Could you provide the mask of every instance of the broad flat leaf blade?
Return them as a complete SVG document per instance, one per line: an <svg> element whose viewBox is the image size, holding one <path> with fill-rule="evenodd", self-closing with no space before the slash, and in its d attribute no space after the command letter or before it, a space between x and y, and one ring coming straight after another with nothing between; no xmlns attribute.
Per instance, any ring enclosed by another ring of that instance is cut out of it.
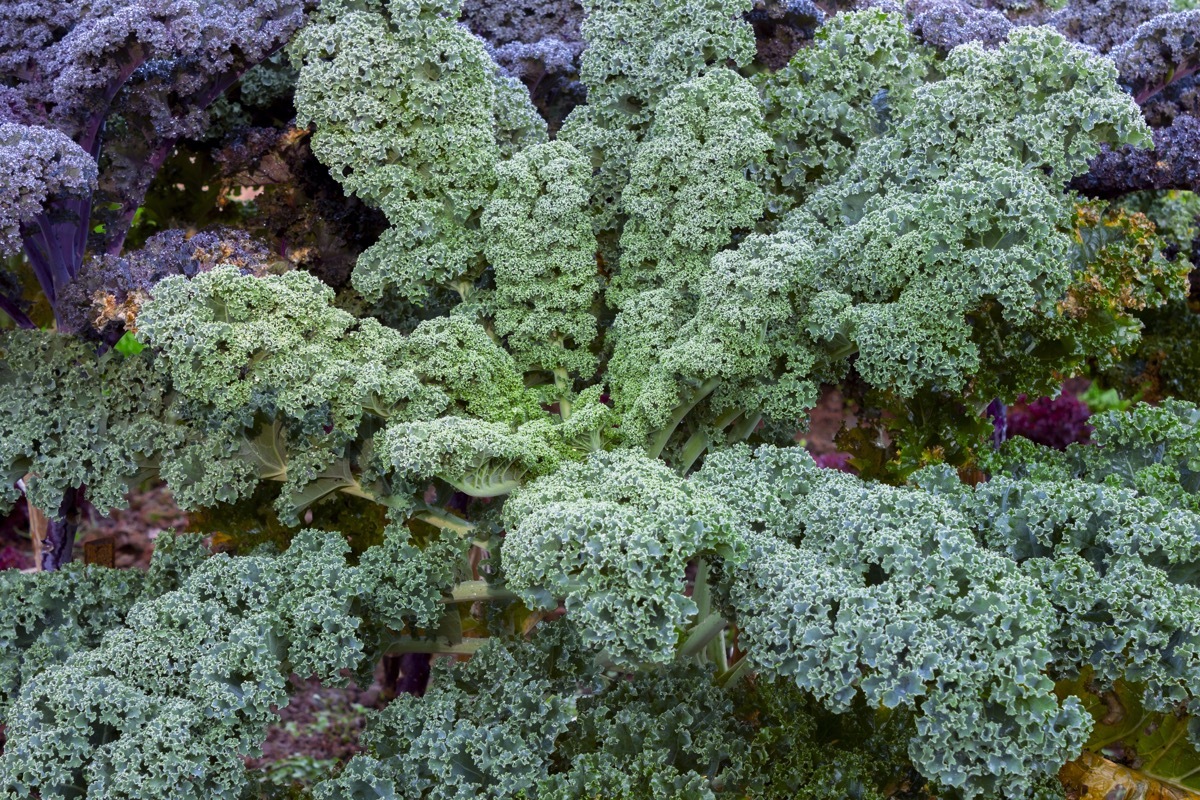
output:
<svg viewBox="0 0 1200 800"><path fill-rule="evenodd" d="M1149 800L1200 800L1200 754L1188 739L1187 730L1190 718L1186 715L1149 711L1142 706L1140 687L1118 681L1110 692L1097 693L1087 673L1077 680L1059 683L1057 689L1060 696L1074 695L1080 699L1094 720L1094 727L1083 758L1076 765L1088 772L1098 772L1088 779L1098 786L1109 780L1107 793L1093 795L1104 800L1133 800L1140 797ZM1094 796L1084 793L1081 798Z"/></svg>
<svg viewBox="0 0 1200 800"><path fill-rule="evenodd" d="M1066 765L1058 775L1068 791L1068 797L1084 800L1200 800L1200 794L1163 782L1115 763L1093 753L1085 752L1079 759Z"/></svg>

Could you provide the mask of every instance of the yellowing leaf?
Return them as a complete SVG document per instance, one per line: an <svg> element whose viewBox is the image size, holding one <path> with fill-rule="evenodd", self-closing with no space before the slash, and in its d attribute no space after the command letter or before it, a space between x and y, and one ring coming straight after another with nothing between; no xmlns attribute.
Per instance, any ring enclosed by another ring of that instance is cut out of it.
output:
<svg viewBox="0 0 1200 800"><path fill-rule="evenodd" d="M1115 763L1093 753L1085 752L1079 759L1066 765L1060 773L1060 777L1070 796L1079 800L1200 800L1199 794L1153 778Z"/></svg>

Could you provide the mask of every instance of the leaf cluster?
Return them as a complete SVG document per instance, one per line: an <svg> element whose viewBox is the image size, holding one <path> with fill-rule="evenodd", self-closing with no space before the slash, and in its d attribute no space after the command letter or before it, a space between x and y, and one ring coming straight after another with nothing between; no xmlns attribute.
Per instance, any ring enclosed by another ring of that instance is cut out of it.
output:
<svg viewBox="0 0 1200 800"><path fill-rule="evenodd" d="M552 141L526 90L459 21L455 0L326 0L290 46L299 124L312 127L311 149L348 193L381 211L390 226L353 268L354 299L236 235L162 233L139 252L96 258L64 295L81 327L134 330L135 346L105 350L58 332L18 331L0 337L0 454L10 503L21 478L30 503L50 510L71 489L110 509L141 479L156 476L240 551L201 559L196 544L165 547L145 579L90 568L0 580L0 592L24 599L0 615L0 688L7 740L0 767L8 797L237 798L293 671L334 683L368 672L381 653L473 654L469 662L440 662L428 696L405 696L374 717L364 753L314 789L315 798L886 797L904 783L949 797L1050 797L1053 776L1091 741L1096 719L1072 681L1136 689L1151 713L1200 712L1199 410L1179 400L1094 417L1094 444L1054 451L1014 441L985 458L986 405L1048 393L1084 366L1107 370L1140 345L1140 317L1184 300L1195 215L1187 198L1085 202L1068 186L1105 161L1156 144L1143 113L1151 96L1181 102L1191 47L1177 28L1195 13L1106 1L1092 9L1021 1L914 3L906 15L876 8L832 15L785 67L757 72L749 0L586 0L579 74L588 91ZM822 469L793 440L825 383L855 387L877 418L860 426L853 475ZM279 1L269 30L193 47L210 70L230 68L223 46L261 55L294 24L300 7ZM164 48L180 18L154 6L138 33ZM136 79L187 93L176 64L144 63ZM177 132L191 128L151 102L140 111ZM536 44L550 36L533 23L506 43ZM106 37L79 87L102 75ZM47 174L71 159L48 139ZM266 150L247 138L243 162L263 165Z"/></svg>

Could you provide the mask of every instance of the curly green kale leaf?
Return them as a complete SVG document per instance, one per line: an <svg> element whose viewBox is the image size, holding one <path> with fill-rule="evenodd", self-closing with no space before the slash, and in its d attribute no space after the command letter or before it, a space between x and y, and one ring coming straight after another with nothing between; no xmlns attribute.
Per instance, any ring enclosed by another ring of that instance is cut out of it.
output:
<svg viewBox="0 0 1200 800"><path fill-rule="evenodd" d="M350 463L361 443L385 422L427 422L443 414L463 414L481 423L513 424L542 415L511 358L477 323L462 317L441 318L423 323L407 337L370 319L359 319L333 306L333 292L309 274L298 272L264 278L242 275L233 267L220 267L188 280L178 276L161 282L139 316L140 334L158 352L160 361L183 402L176 410L188 431L188 439L164 459L161 471L186 506L203 506L244 496L261 478L287 482L280 511L293 520L297 510L332 490L362 491Z"/></svg>
<svg viewBox="0 0 1200 800"><path fill-rule="evenodd" d="M526 420L543 417L544 413L537 407L535 396L526 391L522 374L511 355L490 338L483 327L463 317L452 316L432 319L422 323L403 341L400 353L404 361L413 364L423 384L436 387L440 391L441 413L475 417L486 421L519 424ZM417 414L408 413L404 419L421 419Z"/></svg>
<svg viewBox="0 0 1200 800"><path fill-rule="evenodd" d="M665 432L669 435L686 414L711 393L719 381L704 382L693 377L697 365L712 364L712 347L698 337L687 336L694 326L692 305L667 288L643 291L627 299L608 333L608 343L612 350L606 376L612 388L614 405L620 417L620 437L634 446L649 442L656 433Z"/></svg>
<svg viewBox="0 0 1200 800"><path fill-rule="evenodd" d="M988 398L1031 387L1005 383L1008 364L1033 352L1061 368L1074 364L1098 345L1065 347L1058 303L1076 275L1072 252L1074 204L1062 190L1063 180L1081 173L1102 142L1142 141L1146 130L1134 104L1116 85L1114 67L1044 28L1015 31L997 51L961 47L940 65L945 78L914 88L912 106L894 116L888 130L860 146L842 175L829 178L769 236L750 235L738 249L716 254L701 300L698 325L726 353L711 363L774 391L773 382L791 382L789 363L821 376L823 362L846 370L848 357L868 384L908 398L924 387L960 392L973 380L973 390ZM1031 380L1026 370L1013 383Z"/></svg>
<svg viewBox="0 0 1200 800"><path fill-rule="evenodd" d="M129 611L124 626L109 630L96 648L77 650L63 662L51 664L25 682L7 714L6 745L0 760L0 779L17 796L61 800L78 796L77 787L87 786L90 797L153 800L165 798L238 800L245 781L243 758L260 752L268 725L288 699L287 676L294 671L338 683L342 670L356 667L364 654L352 608L359 589L353 569L346 566L342 538L317 531L305 531L282 556L212 557L197 565L173 591L139 600Z"/></svg>
<svg viewBox="0 0 1200 800"><path fill-rule="evenodd" d="M622 202L629 217L620 239L622 252L619 270L607 286L606 302L621 309L610 330L608 378L615 406L622 417L622 438L636 445L670 424L674 411L696 405L709 393L700 388L720 357L694 329L694 300L714 254L729 245L734 231L752 229L763 208L763 194L748 173L764 155L771 142L763 129L760 102L749 83L729 70L716 70L674 88L663 100L645 141L638 147ZM656 456L663 448L651 443L650 452Z"/></svg>
<svg viewBox="0 0 1200 800"><path fill-rule="evenodd" d="M98 358L89 344L54 332L17 330L0 335L0 463L6 476L0 489L0 507L6 508L18 497L14 482L26 475L26 494L31 505L56 514L65 490L86 487L89 500L101 510L125 507L128 489L151 472L158 456L172 448L178 436L165 419L169 388L158 362L148 353L128 357L113 350Z"/></svg>
<svg viewBox="0 0 1200 800"><path fill-rule="evenodd" d="M584 461L564 464L558 470L527 485L510 497L503 508L507 532L502 551L508 586L533 606L554 608L562 600L588 646L602 649L616 663L667 662L674 658L680 635L697 613L697 603L684 593L684 571L689 560L704 554L731 553L738 545L721 521L721 509L663 465L633 450L598 453Z"/></svg>
<svg viewBox="0 0 1200 800"><path fill-rule="evenodd" d="M1161 408L1138 406L1126 413L1113 412L1095 417L1098 441L1092 446L1073 445L1062 453L1028 443L1006 445L990 465L992 478L971 489L945 470L930 469L916 475L919 484L946 500L968 519L982 544L1019 564L1023 572L1044 587L1058 618L1050 648L1057 678L1073 681L1086 671L1086 681L1106 691L1120 681L1135 687L1147 709L1171 713L1200 710L1195 688L1200 661L1200 553L1195 534L1200 524L1196 509L1196 407L1171 400Z"/></svg>
<svg viewBox="0 0 1200 800"><path fill-rule="evenodd" d="M419 798L423 800L456 800L469 797L514 798L522 792L533 793L546 780L557 740L565 734L577 714L577 685L557 678L553 655L525 642L505 646L494 640L485 645L464 665L441 660L435 667L433 689L422 698L403 694L373 718L363 740L371 754L354 757L339 776L315 787L316 800L373 800L386 797Z"/></svg>
<svg viewBox="0 0 1200 800"><path fill-rule="evenodd" d="M714 684L711 668L685 662L672 665L613 682L603 691L578 699L578 718L554 752L555 772L536 795L541 800L567 800L580 797L667 798L674 800L714 800L718 797L739 795L727 779L729 765L740 762L747 752L748 727L734 716L732 696Z"/></svg>
<svg viewBox="0 0 1200 800"><path fill-rule="evenodd" d="M545 140L545 130L519 82L501 76L481 41L456 23L460 3L420 0L348 2L327 3L291 46L300 73L295 93L299 125L316 124L312 150L349 192L382 209L392 224L381 240L360 257L353 278L356 289L375 300L389 289L419 304L435 286L452 287L465 297L483 268L483 239L478 220L495 186L495 165L522 145Z"/></svg>
<svg viewBox="0 0 1200 800"><path fill-rule="evenodd" d="M1112 487L1122 487L1155 499L1165 505L1200 513L1200 409L1191 403L1168 399L1159 406L1138 404L1126 412L1113 411L1092 416L1089 421L1094 427L1090 445L1073 444L1061 453L1018 440L1010 440L985 464L991 472L1022 478L1027 477L1046 482L1079 479Z"/></svg>
<svg viewBox="0 0 1200 800"><path fill-rule="evenodd" d="M820 469L802 448L761 448L754 454L736 448L710 456L694 481L739 516L748 543L746 556L725 563L725 596L752 664L767 676L789 677L833 711L846 711L860 694L871 707L910 708L919 713L908 753L924 776L973 798L990 793L1020 797L1079 753L1090 730L1090 719L1076 700L1057 701L1049 670L1057 619L1049 594L1007 557L980 546L966 518L948 502L921 491L866 483L840 472Z"/></svg>
<svg viewBox="0 0 1200 800"><path fill-rule="evenodd" d="M199 535L174 536L168 532L156 539L153 558L148 574L137 570L103 568L74 562L60 570L27 573L11 570L0 572L0 594L5 599L0 605L0 721L24 684L32 677L67 660L74 652L95 648L107 632L121 626L134 603L174 591L207 554Z"/></svg>
<svg viewBox="0 0 1200 800"><path fill-rule="evenodd" d="M672 89L656 107L654 120L630 163L630 180L622 195L621 205L628 218L620 239L622 251L619 269L609 285L606 300L618 308L624 299L644 289L668 287L680 292L695 291L695 285L714 253L729 244L733 230L752 230L764 207L763 192L748 174L762 160L771 143L762 122L761 102L751 84L730 70L715 70Z"/></svg>
<svg viewBox="0 0 1200 800"><path fill-rule="evenodd" d="M359 572L363 587L364 618L398 631L408 628L432 629L436 627L445 609L441 601L458 580L465 577L463 568L467 563L470 541L451 531L443 529L425 543L419 543L405 525L393 520L386 526L383 544L366 550L359 561Z"/></svg>
<svg viewBox="0 0 1200 800"><path fill-rule="evenodd" d="M403 337L371 320L359 320L333 306L333 291L310 274L298 271L264 278L243 275L233 266L224 266L188 279L181 276L162 280L138 317L141 339L160 352L174 388L186 399L231 415L239 412L249 418L259 411L297 421L306 431L318 432L329 426L344 439L355 436L364 408L375 396L389 400L419 391L419 385L405 386L405 375L387 375L383 363L400 349Z"/></svg>
<svg viewBox="0 0 1200 800"><path fill-rule="evenodd" d="M433 478L438 478L472 497L496 497L509 494L529 479L552 471L563 455L555 445L555 427L547 419L530 422L515 430L505 424L484 422L476 419L450 416L426 421L390 425L375 436L373 449L377 472L395 484L394 491L403 486L410 493L422 488Z"/></svg>
<svg viewBox="0 0 1200 800"><path fill-rule="evenodd" d="M587 45L581 57L580 78L588 89L588 105L577 107L567 119L559 136L589 157L595 170L592 197L592 215L597 232L617 228L622 190L629 181L629 168L638 144L650 126L662 98L675 87L712 69L723 70L727 61L746 66L754 56L753 29L739 17L752 7L748 0L585 0L582 32Z"/></svg>
<svg viewBox="0 0 1200 800"><path fill-rule="evenodd" d="M810 195L823 180L836 179L851 163L857 149L866 142L887 132L896 119L911 109L915 89L931 77L933 66L931 54L916 42L906 28L903 17L877 10L837 14L818 30L812 46L800 49L784 69L763 74L755 79L765 105L766 122L775 142L762 171L771 216L777 219Z"/></svg>
<svg viewBox="0 0 1200 800"><path fill-rule="evenodd" d="M1196 670L1200 660L1200 550L1194 537L1200 518L1196 513L1172 508L1132 490L1078 480L1052 483L995 476L965 496L959 508L970 515L983 543L1013 559L1051 592L1060 620L1053 647L1058 675L1073 678L1085 664L1092 668L1095 681L1108 687L1119 678L1141 686L1146 707L1167 711L1185 703L1200 709L1200 702L1193 699Z"/></svg>
<svg viewBox="0 0 1200 800"><path fill-rule="evenodd" d="M136 570L113 570L76 563L48 572L26 573L10 570L0 573L0 592L4 597L0 614L0 720L23 684L33 675L48 667L62 662L73 652L97 646L104 633L121 624L143 588L144 575Z"/></svg>
<svg viewBox="0 0 1200 800"><path fill-rule="evenodd" d="M497 167L498 186L480 222L486 238L485 253L494 273L495 332L502 336L521 370L552 374L557 402L569 402L574 378L590 378L597 368L597 359L589 349L598 332L592 310L599 288L595 256L597 247L587 210L591 173L590 165L574 147L562 141L533 145Z"/></svg>

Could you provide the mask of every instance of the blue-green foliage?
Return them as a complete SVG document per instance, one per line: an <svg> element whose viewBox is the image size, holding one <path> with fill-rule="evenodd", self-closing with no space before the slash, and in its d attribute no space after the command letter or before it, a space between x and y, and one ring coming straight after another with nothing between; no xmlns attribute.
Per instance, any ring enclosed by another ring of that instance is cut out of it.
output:
<svg viewBox="0 0 1200 800"><path fill-rule="evenodd" d="M742 137L736 149L711 131L699 142L680 141L678 162L705 151L685 177L665 180L659 199L697 187L688 213L646 239L644 177L626 188L622 259L607 296L622 308L611 329L610 385L631 444L676 424L679 432L665 455L687 467L693 459L690 443L741 438L765 417L765 435L787 436L815 403L819 383L840 381L852 369L868 386L904 399L928 391L965 395L982 405L994 397L1051 391L1053 371L1070 372L1090 357L1105 362L1130 345L1138 326L1127 310L1183 296L1183 280L1173 273L1148 300L1076 309L1063 303L1090 262L1077 245L1074 197L1062 191L1062 180L1082 173L1103 144L1146 143L1148 132L1132 100L1119 89L1113 66L1043 28L1017 31L999 49L963 48L936 64L912 43L895 14L864 12L837 16L786 70L757 80L766 114L711 111L710 126L723 119ZM636 179L642 156L656 146L655 129L671 125L686 86L660 103L660 114L632 164ZM739 163L761 186L744 185L721 172ZM765 154L751 146L761 125L775 141ZM660 277L645 267L660 252L669 266ZM675 423L675 409L687 410L687 420ZM695 249L666 248L678 240Z"/></svg>
<svg viewBox="0 0 1200 800"><path fill-rule="evenodd" d="M871 785L895 766L910 726L906 717L882 724L860 709L834 726L797 692L767 681L742 693L714 687L712 669L681 661L613 680L580 655L586 651L569 622L546 625L530 643L489 643L466 664L435 666L434 689L423 698L402 697L371 719L365 740L370 752L353 758L338 777L315 787L316 800L373 800L392 797L445 800L481 797L527 800L573 800L581 798L712 800L746 796L813 800L878 799ZM846 734L858 737L839 745L833 739ZM752 724L745 715L762 716Z"/></svg>
<svg viewBox="0 0 1200 800"><path fill-rule="evenodd" d="M672 89L711 70L722 71L728 62L746 66L754 56L753 30L738 18L752 7L748 0L584 0L585 18L581 29L587 45L581 57L580 78L588 89L588 104L576 108L568 117L560 134L589 158L596 173L593 180L592 215L597 232L612 233L620 227L623 189L629 183L631 164L639 144L654 121L658 105Z"/></svg>
<svg viewBox="0 0 1200 800"><path fill-rule="evenodd" d="M702 470L686 479L635 450L597 454L528 483L508 503L502 559L508 588L535 605L564 604L574 632L545 651L491 646L427 700L407 699L381 716L371 750L324 790L332 797L456 797L485 785L494 797L515 797L535 785L588 794L623 761L610 749L665 735L626 709L626 703L676 702L647 713L675 729L694 727L692 767L664 773L647 762L628 771L629 796L711 796L738 779L737 757L755 728L703 738L730 703L707 677L690 676L687 691L663 675L642 691L618 680L591 706L600 668L675 670L682 644L701 627L700 603L682 592L684 565L699 555L718 565L707 604L735 624L747 662L762 680L783 679L832 713L880 707L909 717L907 755L924 776L966 798L1030 795L1084 746L1093 722L1075 697L1058 698L1055 681L1074 679L1085 665L1100 684L1120 680L1143 687L1142 703L1152 711L1192 706L1200 667L1200 593L1193 482L1196 408L1176 404L1102 419L1097 446L1058 453L1028 446L974 489L943 467L918 472L912 487L890 487L818 468L801 448L733 448L710 457ZM359 668L378 644L369 626L429 628L462 570L466 550L454 537L415 545L398 526L385 544L349 566L338 538L306 531L283 556L212 557L171 585L160 568L152 591L102 580L97 590L112 597L100 631L88 620L10 622L29 643L10 646L8 737L0 771L48 796L80 777L117 797L150 797L170 785L182 796L231 796L242 776L233 754L255 751L290 670L338 681L338 670ZM81 584L52 573L22 578L13 589L74 604ZM46 736L60 743L50 772L32 765ZM549 659L567 659L575 676L560 683ZM169 747L155 739L167 723L180 726ZM102 748L87 733L99 724L112 731ZM682 702L704 684L708 699ZM144 749L153 761L129 760ZM435 731L450 724L450 740Z"/></svg>
<svg viewBox="0 0 1200 800"><path fill-rule="evenodd" d="M846 380L912 416L948 397L936 419L1049 388L1086 362L1104 367L1137 343L1136 312L1184 297L1183 272L1163 252L1187 225L1165 216L1162 235L1145 219L1080 199L1065 188L1103 147L1146 146L1149 132L1112 62L1047 28L1021 27L991 50L972 43L941 56L916 44L901 15L876 9L834 16L784 70L754 74L750 0L587 0L580 78L589 94L552 142L521 85L502 75L449 0L326 0L292 46L299 122L313 125L312 149L346 190L383 211L392 227L357 261L352 284L364 297L397 305L406 333L344 310L357 304L302 271L254 277L230 265L152 285L135 321L141 350L104 353L52 331L0 334L0 462L10 503L22 478L29 502L53 513L65 491L83 489L99 509L115 508L141 478L159 476L187 509L248 502L274 480L284 527L338 491L383 507L371 546L355 554L335 532L299 531L286 551L203 558L196 542L163 548L146 578L94 568L0 577L0 712L6 725L0 797L49 799L237 798L293 672L334 683L368 673L382 652L475 653L468 663L440 663L428 696L401 698L375 717L363 753L314 790L321 800L478 798L878 798L899 773L947 798L1049 797L1054 774L1087 743L1094 719L1064 680L1137 683L1147 709L1200 711L1199 410L1181 402L1097 418L1094 445L1056 453L1012 442L984 463L991 480L971 487L946 465L926 468L901 487L819 469L793 439L823 384Z"/></svg>
<svg viewBox="0 0 1200 800"><path fill-rule="evenodd" d="M163 421L169 384L149 353L129 357L114 351L98 358L86 344L66 336L33 331L14 331L0 335L0 468L5 476L0 491L0 508L6 509L19 496L14 484L25 476L27 497L36 507L56 511L64 490L86 484L95 505L104 508L123 505L126 493L157 455L172 448L177 438Z"/></svg>
<svg viewBox="0 0 1200 800"><path fill-rule="evenodd" d="M495 285L495 327L498 334L507 338L508 347L522 370L553 373L555 390L550 399L568 403L572 397L571 384L575 378L589 379L597 368L597 359L590 349L597 334L597 322L591 311L600 287L595 262L596 243L587 209L591 176L588 162L572 145L558 141L531 146L497 167L498 187L482 218L482 230L486 236L485 253L493 269Z"/></svg>
<svg viewBox="0 0 1200 800"><path fill-rule="evenodd" d="M506 536L503 550L508 584L530 605L553 608L562 600L589 648L602 650L608 658L622 665L673 660L679 632L699 610L693 599L685 595L680 577L690 559L719 552L728 556L733 539L721 520L723 510L685 484L666 466L632 450L597 454L583 463L571 464L531 484L514 495L505 505Z"/></svg>
<svg viewBox="0 0 1200 800"><path fill-rule="evenodd" d="M1044 339L1061 338L1066 350L1050 361L1068 365L1085 353L1104 352L1103 330L1069 325L1055 306L1072 281L1072 200L1060 190L1062 178L1081 173L1102 142L1144 141L1145 129L1131 101L1116 88L1112 66L1069 45L1055 33L1036 29L1013 34L997 51L961 48L938 66L945 77L914 89L910 106L891 109L888 130L861 143L842 173L826 176L770 236L751 236L736 249L719 254L703 287L697 327L721 343L719 360L734 380L771 384L775 376L844 374L846 356L856 354L855 369L870 385L908 396L925 387L963 392L970 377L984 397L1037 388L1022 371L1003 368ZM769 406L771 412L797 414L816 400L810 390L787 407ZM1011 386L1011 374L1025 385Z"/></svg>
<svg viewBox="0 0 1200 800"><path fill-rule="evenodd" d="M772 218L778 219L805 199L828 177L835 177L849 167L859 146L887 133L896 117L912 106L914 90L931 78L934 64L931 54L912 38L901 16L878 11L841 15L818 30L813 46L800 50L784 68L772 73L762 73L755 79L763 99L767 125L775 141L768 158L761 163Z"/></svg>
<svg viewBox="0 0 1200 800"><path fill-rule="evenodd" d="M511 797L537 789L545 781L557 738L564 735L577 714L578 688L562 678L563 667L549 654L524 643L506 649L497 642L487 645L466 664L456 668L440 665L433 690L425 697L402 696L374 718L365 740L372 754L354 758L337 779L316 788L317 800L362 800L386 797L424 798Z"/></svg>
<svg viewBox="0 0 1200 800"><path fill-rule="evenodd" d="M390 289L419 304L434 286L452 287L465 294L483 265L478 217L496 183L494 168L506 152L545 138L545 130L516 79L502 77L480 40L456 23L460 2L338 0L323 4L317 16L292 45L297 64L304 63L295 89L299 124L317 123L314 151L349 191L382 209L392 224L381 241L363 255L354 278L357 289L375 299Z"/></svg>
<svg viewBox="0 0 1200 800"><path fill-rule="evenodd" d="M107 632L121 626L135 603L154 598L178 589L181 580L207 555L198 536L175 536L163 534L157 544L149 571L119 570L73 564L53 573L6 573L0 587L5 597L0 609L0 719L4 720L11 704L26 681L43 670L64 662L74 652L96 647Z"/></svg>
<svg viewBox="0 0 1200 800"><path fill-rule="evenodd" d="M844 474L819 469L803 451L764 449L755 454L734 450L711 458L696 479L729 504L753 530L750 553L740 567L727 568L728 600L754 664L767 674L787 676L834 710L847 710L860 692L870 706L918 708L917 731L908 751L921 772L947 786L1017 797L1028 791L1040 774L1051 773L1083 747L1090 720L1075 701L1058 704L1050 675L1050 641L1055 620L1051 602L1013 561L980 545L967 521L953 506L918 490L869 485Z"/></svg>
<svg viewBox="0 0 1200 800"><path fill-rule="evenodd" d="M753 229L764 208L763 192L747 171L747 166L761 161L771 144L762 121L761 102L751 83L730 70L716 70L676 87L660 102L652 125L630 163L630 180L622 196L622 208L628 216L620 241L622 251L619 269L607 289L609 305L621 306L627 298L649 289L668 289L682 296L695 291L714 254L729 243L732 231Z"/></svg>
<svg viewBox="0 0 1200 800"><path fill-rule="evenodd" d="M1091 438L1095 446L1071 445L1063 452L1032 446L1024 439L1013 439L987 461L991 469L1044 482L1079 480L1134 491L1154 498L1168 508L1200 512L1200 414L1194 404L1167 399L1160 406L1136 405L1125 413L1113 411L1093 416L1089 421L1095 428Z"/></svg>
<svg viewBox="0 0 1200 800"><path fill-rule="evenodd" d="M161 572L149 575L146 595L129 607L122 626L117 604L94 622L108 629L77 631L79 649L29 675L5 714L7 742L0 760L0 778L10 797L71 798L238 798L245 780L243 758L259 752L269 723L288 698L287 676L293 671L338 683L341 670L357 666L364 652L356 633L361 621L351 611L359 589L342 555L345 543L314 530L300 535L283 556L215 557L192 564L173 589ZM57 580L57 574L42 574L33 579L44 584ZM119 604L123 595L109 581L109 592Z"/></svg>

